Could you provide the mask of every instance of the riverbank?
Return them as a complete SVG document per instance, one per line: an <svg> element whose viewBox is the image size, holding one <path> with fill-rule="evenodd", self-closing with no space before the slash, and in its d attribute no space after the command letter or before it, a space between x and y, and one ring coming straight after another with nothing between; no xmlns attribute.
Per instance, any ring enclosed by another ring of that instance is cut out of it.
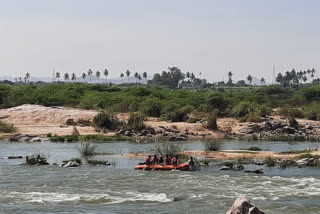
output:
<svg viewBox="0 0 320 214"><path fill-rule="evenodd" d="M46 141L48 136L62 136L73 135L75 131L81 136L94 135L100 135L114 137L120 135L139 140L144 139L154 140L161 139L168 139L173 141L203 139L201 140L242 139L250 139L254 140L263 139L267 139L282 140L280 139L317 140L320 138L320 122L303 119L296 119L300 127L290 127L286 118L275 116L265 118L264 122L259 123L241 122L234 118L218 118L217 122L218 130L214 131L204 128L205 120L200 120L194 123L182 122L174 122L162 121L158 118L148 117L144 122L149 129L136 133L131 130L122 130L101 132L92 126L92 121L98 111L91 110L77 109L65 107L48 107L37 105L23 105L17 107L0 110L0 120L6 123L14 125L18 134L39 138ZM129 116L127 113L120 113L116 115L120 121L126 122ZM77 125L68 125L68 120L76 121ZM15 134L1 135L7 140Z"/></svg>

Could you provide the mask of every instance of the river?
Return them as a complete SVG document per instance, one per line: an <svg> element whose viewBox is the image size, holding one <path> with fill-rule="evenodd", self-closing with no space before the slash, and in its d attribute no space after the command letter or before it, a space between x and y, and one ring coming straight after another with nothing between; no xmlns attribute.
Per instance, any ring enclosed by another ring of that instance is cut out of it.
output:
<svg viewBox="0 0 320 214"><path fill-rule="evenodd" d="M112 162L112 166L92 166L84 165L77 168L62 168L54 165L44 166L31 166L19 165L24 161L19 159L13 160L4 159L8 156L19 155L42 154L48 158L50 164L60 163L64 160L79 156L75 148L77 144L45 143L16 143L0 142L0 213L71 213L75 214L82 213L190 213L205 214L210 213L225 214L237 197L243 194L267 214L285 214L320 213L320 169L311 167L301 168L292 167L287 169L271 168L264 167L264 175L247 174L239 171L219 171L217 166L205 167L195 172L165 171L135 171L133 167L142 160L124 157L120 154L135 152L149 153L154 144L140 144L125 142L103 143L97 144L97 151L103 152L117 153L109 156L100 156L96 159L106 159ZM320 142L265 142L223 141L221 149L244 149L254 145L272 151L284 151L302 149L309 147L320 147ZM189 142L184 144L185 149L204 149L203 142ZM253 168L258 166L247 166Z"/></svg>

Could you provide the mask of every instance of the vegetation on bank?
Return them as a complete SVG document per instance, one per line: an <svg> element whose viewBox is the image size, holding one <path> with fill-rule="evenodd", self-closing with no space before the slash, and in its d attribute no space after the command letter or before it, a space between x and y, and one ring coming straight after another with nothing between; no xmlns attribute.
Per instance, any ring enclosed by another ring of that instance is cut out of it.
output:
<svg viewBox="0 0 320 214"><path fill-rule="evenodd" d="M215 113L218 117L225 116L236 117L248 121L255 121L259 120L263 117L272 113L272 109L278 109L277 113L284 116L305 117L314 120L320 120L320 86L302 86L295 89L278 86L267 86L248 89L226 90L222 91L218 88L202 89L195 90L187 89L182 89L174 90L155 86L137 87L122 87L97 84L88 84L78 83L70 84L52 83L54 84L32 85L23 85L13 86L0 84L0 108L5 108L12 107L24 104L38 104L48 106L65 106L86 109L93 109L111 112L140 112L148 116L159 117L165 120L176 121L188 121L188 114L198 112L209 114ZM107 123L102 125L109 126Z"/></svg>
<svg viewBox="0 0 320 214"><path fill-rule="evenodd" d="M12 133L16 131L16 128L14 126L1 121L0 122L0 133Z"/></svg>
<svg viewBox="0 0 320 214"><path fill-rule="evenodd" d="M80 135L82 136L76 135L65 135L63 136L53 136L49 137L50 141L53 142L102 142L121 141L126 141L130 139L124 136L114 136L96 135Z"/></svg>

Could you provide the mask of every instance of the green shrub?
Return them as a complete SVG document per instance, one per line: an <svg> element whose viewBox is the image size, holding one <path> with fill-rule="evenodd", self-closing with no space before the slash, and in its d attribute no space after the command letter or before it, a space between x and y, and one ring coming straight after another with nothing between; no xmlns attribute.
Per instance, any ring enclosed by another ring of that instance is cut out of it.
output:
<svg viewBox="0 0 320 214"><path fill-rule="evenodd" d="M194 108L193 106L189 105L182 107L180 107L180 105L174 103L170 103L162 109L162 113L161 118L163 120L167 120L173 122L185 122L189 119L188 115Z"/></svg>
<svg viewBox="0 0 320 214"><path fill-rule="evenodd" d="M222 165L225 166L229 167L231 170L234 166L236 164L232 161L226 161L225 163L224 161Z"/></svg>
<svg viewBox="0 0 320 214"><path fill-rule="evenodd" d="M165 142L158 142L160 143L156 143L152 149L152 153L153 152L160 155L164 156L166 155L170 155L171 157L182 154L183 149L183 145L181 143Z"/></svg>
<svg viewBox="0 0 320 214"><path fill-rule="evenodd" d="M312 120L320 120L320 103L317 103L315 102L307 106L305 106L304 111L305 116L309 119Z"/></svg>
<svg viewBox="0 0 320 214"><path fill-rule="evenodd" d="M161 116L162 104L159 99L147 99L142 105L142 112L148 116L156 117L160 117Z"/></svg>
<svg viewBox="0 0 320 214"><path fill-rule="evenodd" d="M253 146L251 147L250 147L246 150L253 151L262 151L262 149L258 147Z"/></svg>
<svg viewBox="0 0 320 214"><path fill-rule="evenodd" d="M221 143L217 142L206 142L204 143L205 149L205 151L219 151L221 149L222 145Z"/></svg>
<svg viewBox="0 0 320 214"><path fill-rule="evenodd" d="M303 118L304 118L304 113L299 109L292 106L286 105L285 105L279 109L277 113L282 116L288 117Z"/></svg>
<svg viewBox="0 0 320 214"><path fill-rule="evenodd" d="M273 158L269 156L270 157L265 158L264 163L265 164L269 167L275 166L276 162L274 158L273 160Z"/></svg>
<svg viewBox="0 0 320 214"><path fill-rule="evenodd" d="M107 113L108 112L100 112L93 118L93 122L96 127L108 129L113 130L117 129L119 127L120 123L117 119L115 115Z"/></svg>
<svg viewBox="0 0 320 214"><path fill-rule="evenodd" d="M129 118L128 119L128 124L127 122L128 127L136 131L140 131L145 128L144 120L144 116L142 114L138 113L131 113Z"/></svg>
<svg viewBox="0 0 320 214"><path fill-rule="evenodd" d="M290 127L297 128L299 127L299 125L295 118L291 116L288 118L289 125Z"/></svg>
<svg viewBox="0 0 320 214"><path fill-rule="evenodd" d="M206 128L212 130L216 130L218 129L217 122L217 118L215 112L211 113L211 114L207 116Z"/></svg>
<svg viewBox="0 0 320 214"><path fill-rule="evenodd" d="M1 132L4 133L12 133L16 131L16 128L14 126L1 121L0 122L0 134Z"/></svg>
<svg viewBox="0 0 320 214"><path fill-rule="evenodd" d="M83 143L82 143L78 146L76 148L81 155L85 157L90 156L96 155L95 154L96 146L91 144L92 143L85 142Z"/></svg>

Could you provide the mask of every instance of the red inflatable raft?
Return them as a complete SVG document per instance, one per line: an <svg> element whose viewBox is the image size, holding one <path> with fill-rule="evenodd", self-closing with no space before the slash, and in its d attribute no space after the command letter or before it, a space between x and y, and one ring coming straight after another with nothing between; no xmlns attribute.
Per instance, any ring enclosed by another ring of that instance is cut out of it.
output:
<svg viewBox="0 0 320 214"><path fill-rule="evenodd" d="M142 169L149 170L179 170L184 171L189 170L189 166L188 163L182 163L184 164L174 165L141 165L135 166L135 169L138 170L144 170Z"/></svg>

